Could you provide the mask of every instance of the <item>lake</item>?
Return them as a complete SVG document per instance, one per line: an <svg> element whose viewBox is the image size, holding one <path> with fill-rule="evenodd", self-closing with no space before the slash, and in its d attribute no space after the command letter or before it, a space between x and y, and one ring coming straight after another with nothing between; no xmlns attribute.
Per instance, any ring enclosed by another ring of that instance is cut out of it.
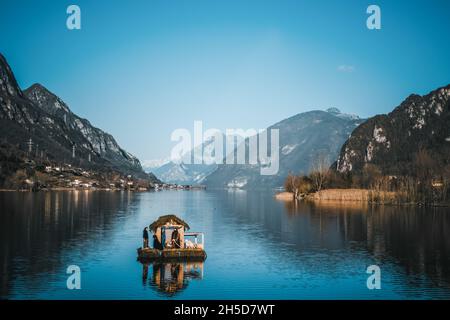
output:
<svg viewBox="0 0 450 320"><path fill-rule="evenodd" d="M34 193L0 192L0 297L10 299L450 299L450 209L383 206L370 206L358 203L318 203L312 204L275 201L272 192L257 192L233 190L212 191L208 190L184 191L169 190L157 192L62 191ZM136 249L142 244L142 229L161 215L174 213L189 223L191 230L205 232L205 247L208 257L204 263L142 264L136 260ZM81 290L69 290L66 285L68 265L78 265L81 270ZM369 265L379 265L381 272L381 289L369 290L365 284L369 275L366 270Z"/></svg>

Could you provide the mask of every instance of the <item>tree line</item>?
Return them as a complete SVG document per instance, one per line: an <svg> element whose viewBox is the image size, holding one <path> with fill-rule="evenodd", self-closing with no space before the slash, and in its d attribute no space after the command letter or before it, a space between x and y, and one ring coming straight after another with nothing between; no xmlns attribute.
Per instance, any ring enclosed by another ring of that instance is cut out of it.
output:
<svg viewBox="0 0 450 320"><path fill-rule="evenodd" d="M326 156L320 154L314 159L309 175L297 175L290 173L285 180L284 187L287 192L293 192L295 199L302 199L312 193L327 189L365 189L370 190L370 201L380 203L393 202L399 204L411 203L420 204L450 204L450 164L442 164L427 150L422 148L414 154L412 161L407 174L394 174L389 172L376 164L366 163L361 171L341 173L336 170L335 166L331 166ZM392 195L388 200L387 194Z"/></svg>

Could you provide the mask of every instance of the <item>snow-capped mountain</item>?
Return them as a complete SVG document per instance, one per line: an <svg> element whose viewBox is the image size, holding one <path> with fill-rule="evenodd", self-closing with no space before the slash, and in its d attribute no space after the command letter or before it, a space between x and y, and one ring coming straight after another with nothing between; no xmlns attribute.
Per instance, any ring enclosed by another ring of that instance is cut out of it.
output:
<svg viewBox="0 0 450 320"><path fill-rule="evenodd" d="M150 160L144 161L143 166L146 171L151 172L164 183L188 184L192 185L201 184L207 176L217 169L217 166L214 162L214 139L209 139L202 144L192 149L191 151L184 154L178 159L170 160L171 159Z"/></svg>
<svg viewBox="0 0 450 320"><path fill-rule="evenodd" d="M336 158L342 145L349 136L353 129L363 122L358 116L344 113L336 108L331 108L326 111L312 111L299 114L275 124L266 130L279 129L280 135L280 143L279 147L280 163L279 172L275 175L261 175L260 170L261 165L238 164L192 164L194 151L201 155L202 149L207 158L202 160L210 160L211 155L215 155L214 150L214 144L212 139L197 147L190 153L183 155L180 160L168 162L157 168L152 167L152 172L161 180L166 182L184 184L205 184L210 188L243 188L247 189L262 188L276 188L282 186L285 178L289 172L298 173L308 173L318 155L327 157L331 164Z"/></svg>
<svg viewBox="0 0 450 320"><path fill-rule="evenodd" d="M168 183L184 184L197 185L202 183L206 177L214 171L218 167L214 164L209 165L203 164L189 164L169 162L158 168L153 169L152 173L162 181Z"/></svg>
<svg viewBox="0 0 450 320"><path fill-rule="evenodd" d="M305 174L309 173L318 157L328 158L330 164L336 159L341 147L351 133L363 121L358 116L341 113L337 108L332 108L325 111L312 111L298 114L275 124L266 129L279 129L279 169L276 175L260 175L260 165L239 164L222 164L204 180L204 184L209 188L241 188L245 189L274 188L282 187L285 179L290 172L297 174L301 173Z"/></svg>
<svg viewBox="0 0 450 320"><path fill-rule="evenodd" d="M170 162L170 158L164 158L166 159L161 159L145 160L141 161L142 166L145 172L152 172L153 170L161 167L166 164Z"/></svg>
<svg viewBox="0 0 450 320"><path fill-rule="evenodd" d="M360 118L359 116L355 114L343 113L337 108L333 107L331 108L326 109L327 112L341 118L351 120L359 120Z"/></svg>

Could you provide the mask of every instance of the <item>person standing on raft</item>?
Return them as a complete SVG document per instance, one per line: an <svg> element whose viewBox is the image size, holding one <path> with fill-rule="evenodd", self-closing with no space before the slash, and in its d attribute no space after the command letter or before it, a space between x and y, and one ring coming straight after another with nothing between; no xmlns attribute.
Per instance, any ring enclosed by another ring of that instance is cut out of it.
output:
<svg viewBox="0 0 450 320"><path fill-rule="evenodd" d="M162 244L161 243L158 239L156 235L153 235L153 247L154 249L163 250Z"/></svg>
<svg viewBox="0 0 450 320"><path fill-rule="evenodd" d="M148 248L148 244L149 236L148 231L146 226L143 231L143 248Z"/></svg>

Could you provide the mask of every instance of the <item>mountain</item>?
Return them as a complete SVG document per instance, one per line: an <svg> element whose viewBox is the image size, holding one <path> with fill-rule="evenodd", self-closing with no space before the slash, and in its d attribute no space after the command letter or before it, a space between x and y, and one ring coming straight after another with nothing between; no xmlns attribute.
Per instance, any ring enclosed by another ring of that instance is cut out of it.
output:
<svg viewBox="0 0 450 320"><path fill-rule="evenodd" d="M440 165L448 165L450 160L450 84L423 96L412 94L390 113L371 117L354 130L349 138L342 147L335 167L340 173L360 172L366 163L377 165L384 174L394 174L411 175L415 155L421 150L425 149L431 154L433 159Z"/></svg>
<svg viewBox="0 0 450 320"><path fill-rule="evenodd" d="M352 120L357 120L361 119L355 114L351 114L343 113L337 108L334 107L326 109L327 112L335 116L343 119Z"/></svg>
<svg viewBox="0 0 450 320"><path fill-rule="evenodd" d="M148 175L144 172L138 159L120 147L111 135L91 125L89 121L74 114L63 101L40 84L35 84L23 91L19 87L12 71L5 58L0 53L0 136L3 142L17 147L37 157L50 159L50 161L70 163L97 170L111 170L126 174L130 174L140 178L148 178L156 181L153 175Z"/></svg>
<svg viewBox="0 0 450 320"><path fill-rule="evenodd" d="M232 187L248 189L267 188L277 188L282 187L285 179L289 172L297 174L302 173L306 174L311 171L314 163L320 156L332 161L336 158L342 145L353 130L363 121L356 116L342 113L337 108L332 108L325 111L313 111L301 113L270 126L267 130L279 129L279 169L277 175L260 175L260 165L252 165L222 164L205 179L204 183L210 188L217 188Z"/></svg>
<svg viewBox="0 0 450 320"><path fill-rule="evenodd" d="M138 172L142 171L141 165L138 159L129 153L122 149L111 135L91 125L89 121L79 117L70 111L67 105L58 97L39 84L35 84L24 91L24 95L38 107L52 116L52 118L60 121L64 124L63 128L71 141L81 153L87 152L106 160L121 170L133 172L134 171Z"/></svg>
<svg viewBox="0 0 450 320"><path fill-rule="evenodd" d="M170 158L166 158L168 159L159 159L147 160L143 160L141 163L144 170L144 171L149 172L153 172L153 170L158 168L170 162Z"/></svg>
<svg viewBox="0 0 450 320"><path fill-rule="evenodd" d="M217 164L207 164L211 159L211 152L214 152L214 148L213 139L208 139L208 140L181 156L181 158L173 161L169 159L165 160L151 160L145 161L144 166L145 170L152 171L155 176L162 181L169 183L191 185L197 185L202 184L205 178L217 168ZM205 157L197 156L203 153ZM203 162L196 164L193 160L198 160L195 162Z"/></svg>
<svg viewBox="0 0 450 320"><path fill-rule="evenodd" d="M196 164L188 164L182 163L168 162L160 167L153 170L153 174L162 181L169 183L181 184L190 185L198 185L202 183L206 177L214 171L217 167L216 165Z"/></svg>

